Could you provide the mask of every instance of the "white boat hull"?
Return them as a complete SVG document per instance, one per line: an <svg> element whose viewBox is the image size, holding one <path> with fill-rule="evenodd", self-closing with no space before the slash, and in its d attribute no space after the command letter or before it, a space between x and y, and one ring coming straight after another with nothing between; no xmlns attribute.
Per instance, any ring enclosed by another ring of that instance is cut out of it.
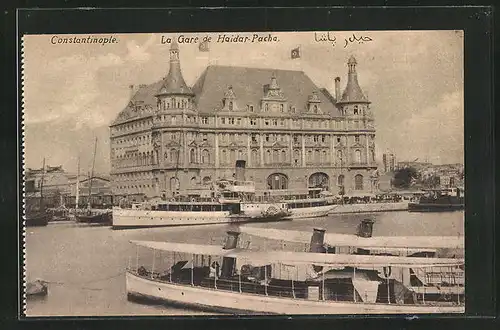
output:
<svg viewBox="0 0 500 330"><path fill-rule="evenodd" d="M245 220L244 218L231 217L228 211L187 212L175 211L161 211L134 209L113 209L113 228L151 227L190 225L215 224L241 222Z"/></svg>
<svg viewBox="0 0 500 330"><path fill-rule="evenodd" d="M297 219L306 218L321 217L326 216L331 212L338 206L336 205L326 205L324 206L319 206L300 208L294 208L288 209L291 211L291 215L286 219Z"/></svg>
<svg viewBox="0 0 500 330"><path fill-rule="evenodd" d="M383 304L324 301L275 297L246 293L241 293L156 281L143 278L127 272L126 277L126 285L127 291L130 296L150 299L185 307L227 313L243 314L247 313L258 314L379 314L416 314L439 313L464 313L466 309L462 306L445 306Z"/></svg>
<svg viewBox="0 0 500 330"><path fill-rule="evenodd" d="M355 204L340 204L333 208L328 214L337 214L360 213L385 212L394 211L407 211L408 209L409 202L397 202L393 203L377 203Z"/></svg>

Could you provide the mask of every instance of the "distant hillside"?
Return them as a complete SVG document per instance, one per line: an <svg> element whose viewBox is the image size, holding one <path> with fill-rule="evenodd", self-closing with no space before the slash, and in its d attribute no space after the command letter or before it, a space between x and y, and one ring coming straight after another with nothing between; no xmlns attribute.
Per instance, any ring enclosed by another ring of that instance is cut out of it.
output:
<svg viewBox="0 0 500 330"><path fill-rule="evenodd" d="M109 128L106 126L101 126L93 128L85 125L75 125L75 122L69 120L65 122L55 122L27 124L25 127L25 161L26 167L41 168L43 159L45 156L47 165L54 166L62 165L65 171L70 172L76 172L77 168L77 158L80 154L80 164L81 174L91 170L95 138L97 137L98 141L95 165L95 172L99 173L108 174L110 170Z"/></svg>

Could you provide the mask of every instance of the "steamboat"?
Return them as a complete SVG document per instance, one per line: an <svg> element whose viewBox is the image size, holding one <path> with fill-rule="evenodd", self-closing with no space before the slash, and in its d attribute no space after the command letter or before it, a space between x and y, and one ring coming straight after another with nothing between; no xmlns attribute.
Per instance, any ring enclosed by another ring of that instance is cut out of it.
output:
<svg viewBox="0 0 500 330"><path fill-rule="evenodd" d="M449 211L464 210L464 197L463 190L459 188L453 188L455 189L437 190L431 190L425 195L419 198L418 202L409 203L408 208L410 212L444 212Z"/></svg>
<svg viewBox="0 0 500 330"><path fill-rule="evenodd" d="M139 249L144 247L153 251L152 262L147 266L140 266L138 257L134 268L129 260L126 276L126 286L129 300L152 300L171 305L225 313L244 314L395 314L464 313L464 296L463 259L430 257L331 253L322 242L324 230L315 230L311 238L308 252L286 251L258 251L238 246L240 232L228 231L226 241L223 246L147 241L131 241ZM154 264L165 259L168 265Z"/></svg>
<svg viewBox="0 0 500 330"><path fill-rule="evenodd" d="M323 197L318 194L308 193L301 195L282 194L257 196L254 182L245 180L245 161L239 159L236 163L235 180L220 180L213 184L210 197L190 196L175 196L169 199L152 200L141 203L134 203L129 206L112 208L112 225L114 229L145 227L191 225L251 222L292 220L296 218L325 216L336 206L329 203L328 199Z"/></svg>

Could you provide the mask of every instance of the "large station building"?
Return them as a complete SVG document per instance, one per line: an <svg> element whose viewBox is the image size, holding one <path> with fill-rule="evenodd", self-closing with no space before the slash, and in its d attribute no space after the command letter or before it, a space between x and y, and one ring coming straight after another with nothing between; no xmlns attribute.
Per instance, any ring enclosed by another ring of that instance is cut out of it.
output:
<svg viewBox="0 0 500 330"><path fill-rule="evenodd" d="M170 47L170 67L166 78L149 85L140 85L138 89L131 86L132 94L130 101L110 126L112 192L117 196L143 194L148 197L188 193L210 187L215 180L234 178L235 160L246 160L246 179L254 181L257 190L280 189L306 189L312 187L322 187L336 194L342 189L346 194L371 192L374 188L372 173L377 167L375 160L375 132L373 112L369 101L358 84L355 57L350 57L347 63L347 83L342 95L340 91L340 78L335 78L335 96L317 85L302 71L279 70L215 65L207 67L193 86L188 86L182 76L179 47L175 42Z"/></svg>

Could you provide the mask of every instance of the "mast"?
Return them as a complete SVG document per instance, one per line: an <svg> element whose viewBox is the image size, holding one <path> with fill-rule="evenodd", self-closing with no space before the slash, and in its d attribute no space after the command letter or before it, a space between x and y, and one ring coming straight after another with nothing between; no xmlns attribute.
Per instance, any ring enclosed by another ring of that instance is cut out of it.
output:
<svg viewBox="0 0 500 330"><path fill-rule="evenodd" d="M77 174L76 189L76 209L80 208L79 207L79 184L80 166L80 157L78 156Z"/></svg>
<svg viewBox="0 0 500 330"><path fill-rule="evenodd" d="M40 209L42 208L43 204L43 186L45 174L45 158L43 158L42 173L40 188Z"/></svg>
<svg viewBox="0 0 500 330"><path fill-rule="evenodd" d="M95 142L93 159L92 168L91 174L89 180L90 180L89 185L89 194L88 207L90 210L91 206L91 195L93 178L94 174L95 162L96 153L97 145L97 138L96 136Z"/></svg>

